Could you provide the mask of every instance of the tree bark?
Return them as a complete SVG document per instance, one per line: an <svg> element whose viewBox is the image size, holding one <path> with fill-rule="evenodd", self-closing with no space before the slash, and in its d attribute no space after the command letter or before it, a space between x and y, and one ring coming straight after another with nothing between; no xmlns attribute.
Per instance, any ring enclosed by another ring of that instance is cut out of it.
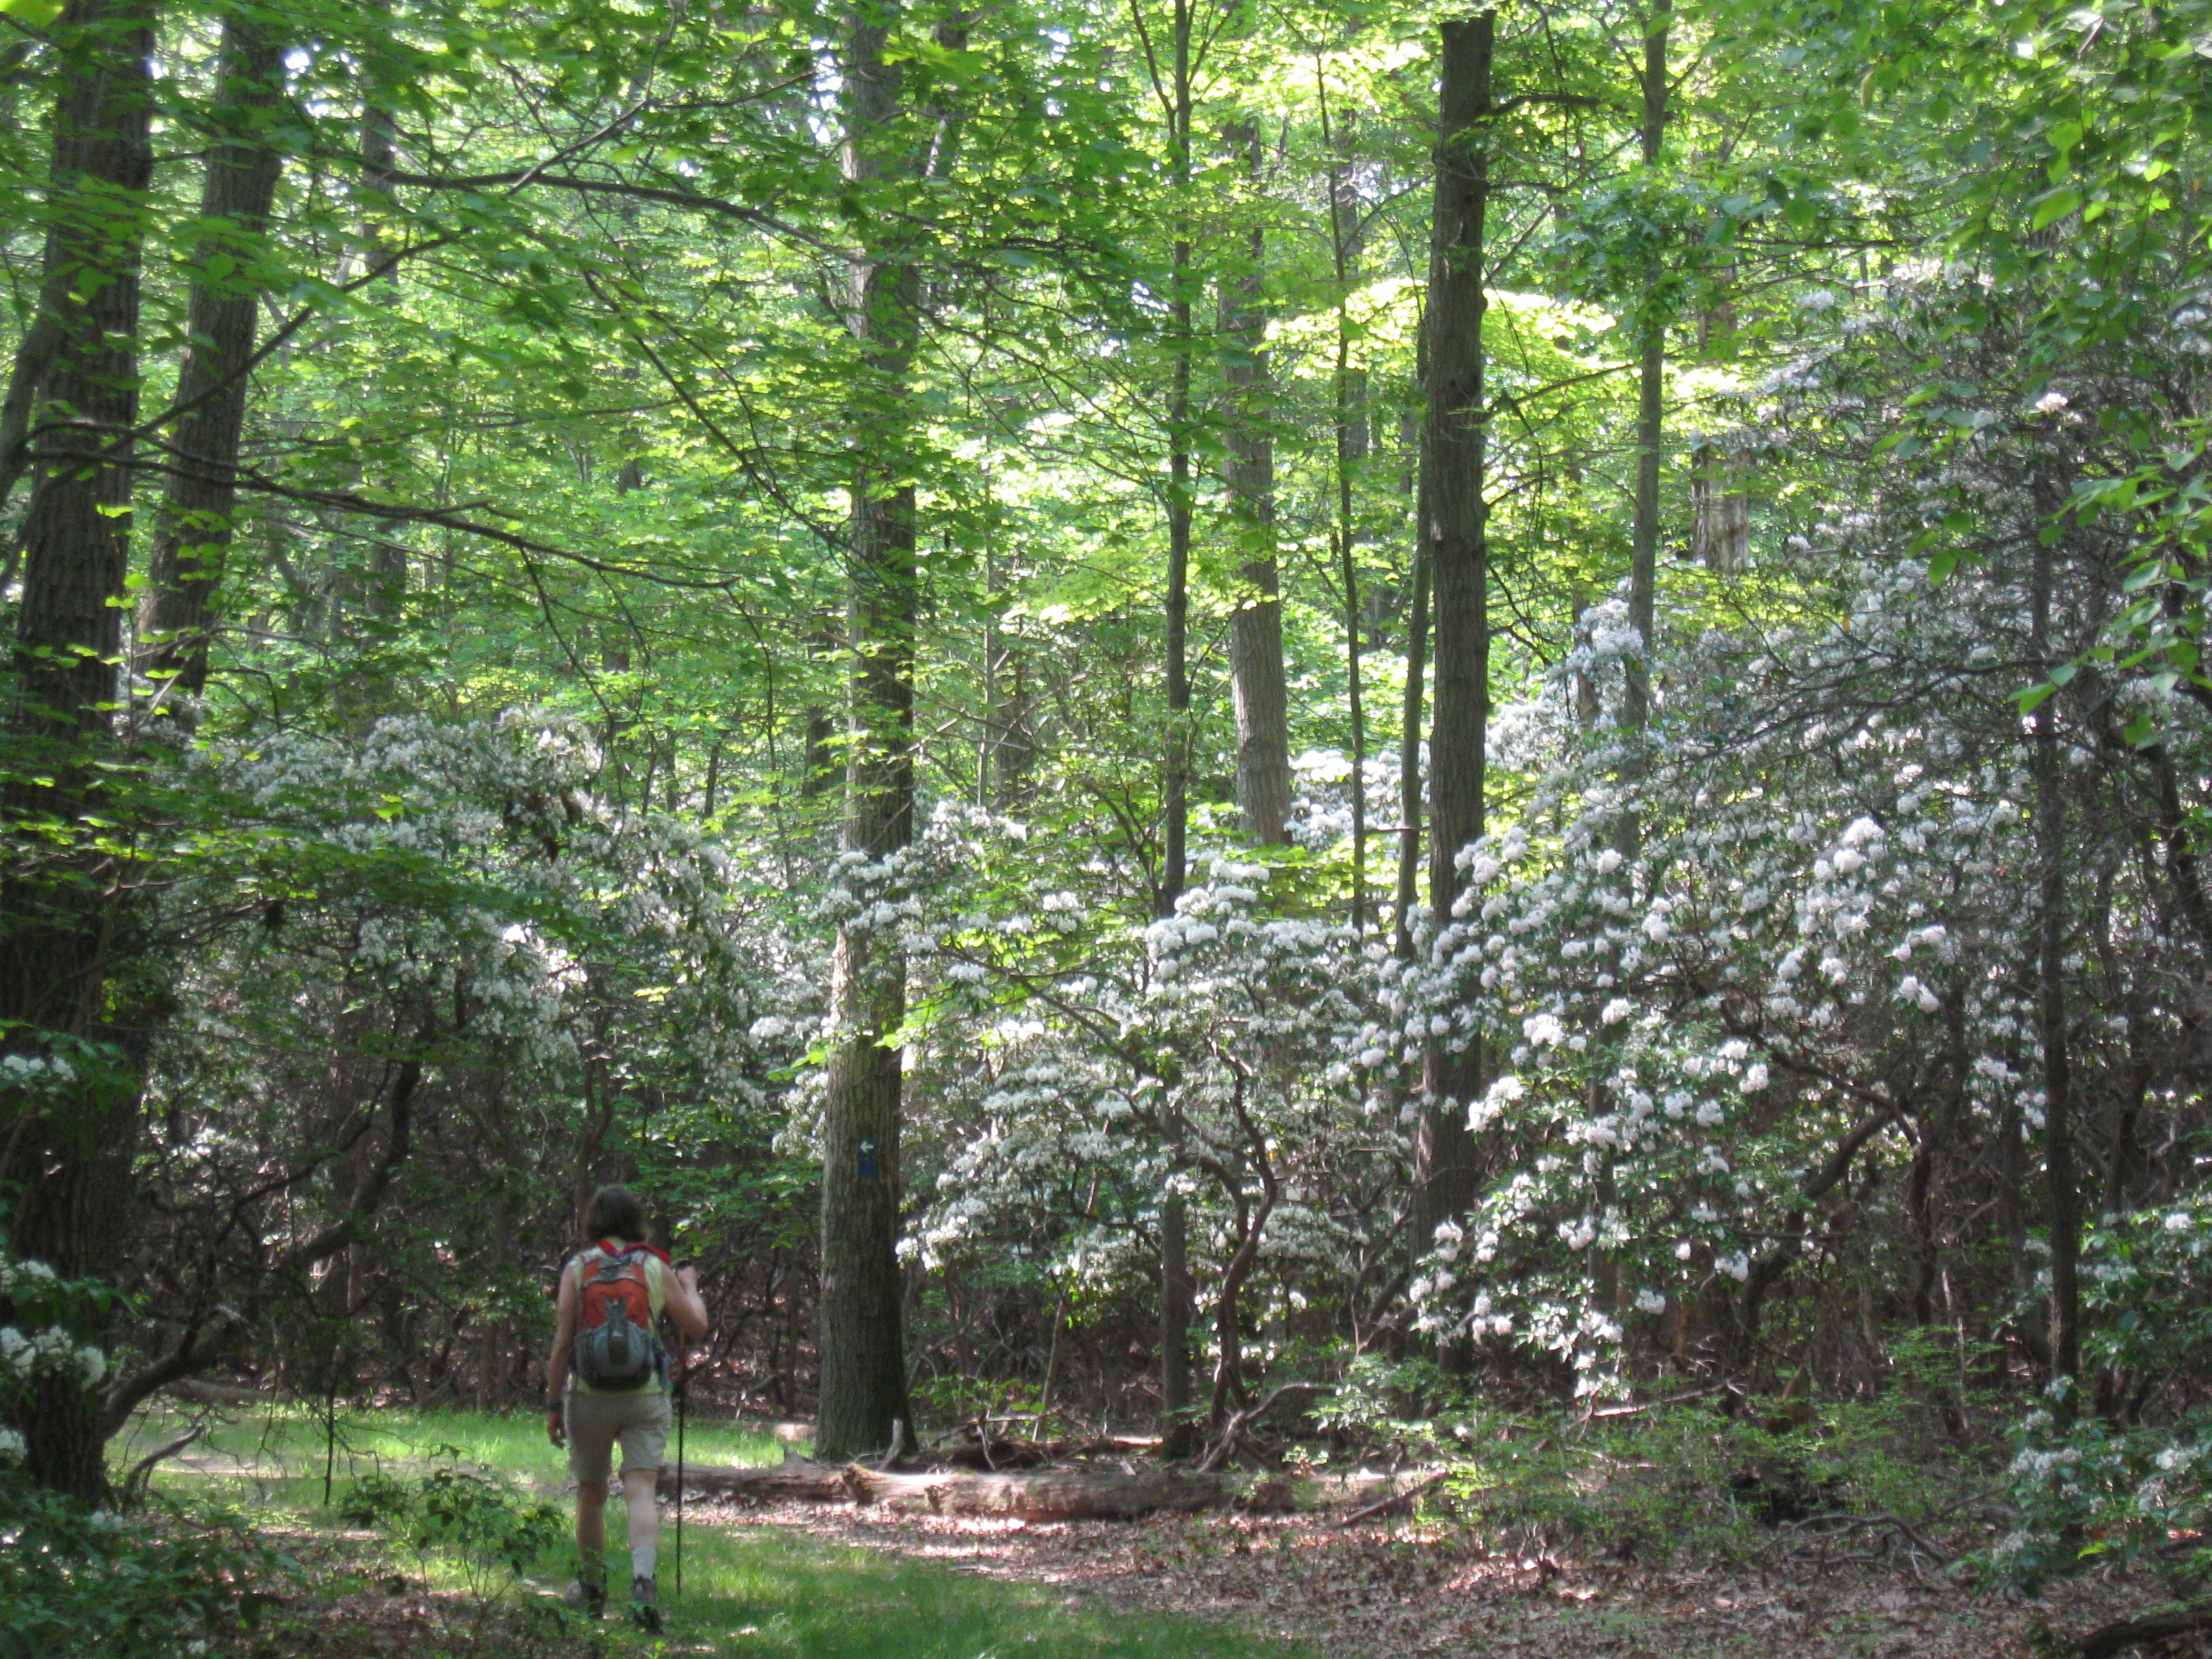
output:
<svg viewBox="0 0 2212 1659"><path fill-rule="evenodd" d="M829 1069L824 1113L818 1456L834 1460L884 1451L902 1420L911 1431L902 1330L902 1277L896 1254L900 1203L901 1055L896 1036L905 1018L906 963L896 939L854 920L840 927L833 969L833 1000L840 1036ZM921 270L896 231L877 230L875 241L853 259L848 317L863 364L853 422L854 481L851 488L851 712L842 849L878 867L910 845L914 808L913 715L917 576L915 488L901 459L912 451L910 368L920 340ZM918 173L918 157L901 109L901 70L885 57L892 7L867 5L851 13L842 48L845 176L863 197ZM894 215L869 214L872 227L894 226Z"/></svg>
<svg viewBox="0 0 2212 1659"><path fill-rule="evenodd" d="M1650 667L1656 623L1656 554L1660 528L1660 467L1663 427L1664 326L1656 315L1643 319L1638 349L1637 464L1633 498L1629 618L1640 642L1626 666L1622 720L1627 734L1626 779L1632 785L1643 778L1646 764L1642 750L1651 713ZM1640 136L1642 163L1656 167L1662 155L1668 100L1667 56L1672 0L1651 0L1646 17L1640 88L1643 106ZM1620 849L1632 858L1640 846L1640 823L1632 802L1621 817Z"/></svg>
<svg viewBox="0 0 2212 1659"><path fill-rule="evenodd" d="M1193 312L1190 296L1192 252L1188 217L1191 175L1192 88L1191 84L1192 0L1174 0L1174 77L1169 132L1177 218L1170 268L1170 386L1167 422L1169 476L1167 491L1168 568L1164 621L1167 726L1164 780L1162 870L1155 898L1156 915L1172 915L1186 880L1189 754L1188 647L1188 574L1192 514L1190 392Z"/></svg>
<svg viewBox="0 0 2212 1659"><path fill-rule="evenodd" d="M136 351L144 197L150 178L151 0L72 0L52 29L58 56L41 313L55 343L27 422L27 461L34 480L24 526L25 556L7 734L12 781L3 797L9 845L0 898L0 1050L73 1063L76 1081L61 1091L15 1093L3 1144L9 1149L0 1182L19 1185L12 1245L70 1278L107 1271L126 1212L136 1105L131 1048L106 1023L112 873L101 854L72 845L106 805L96 763L109 740L117 683L131 506L130 438L138 404ZM94 1396L70 1382L40 1385L15 1408L32 1479L88 1499L106 1492ZM71 1040L104 1041L112 1061L96 1069Z"/></svg>
<svg viewBox="0 0 2212 1659"><path fill-rule="evenodd" d="M1741 572L1748 556L1749 501L1742 485L1743 463L1740 456L1708 441L1700 445L1692 477L1693 556L1717 575L1732 576ZM1735 309L1730 301L1717 301L1699 319L1700 343L1710 362L1716 349L1724 349L1736 331Z"/></svg>
<svg viewBox="0 0 2212 1659"><path fill-rule="evenodd" d="M213 124L222 137L207 165L199 216L205 228L190 258L196 274L189 301L190 344L179 375L174 444L179 459L166 485L140 620L141 672L152 681L174 683L168 695L196 699L205 687L212 622L211 605L232 538L239 457L260 289L253 276L283 161L270 130L283 92L280 46L253 16L234 10L226 15Z"/></svg>
<svg viewBox="0 0 2212 1659"><path fill-rule="evenodd" d="M1188 564L1191 530L1190 356L1193 349L1192 252L1188 216L1191 176L1193 0L1173 0L1173 70L1169 131L1177 220L1171 253L1170 386L1167 422L1169 474L1166 507L1169 551L1164 617L1165 686L1168 726L1164 787L1163 860L1154 903L1156 915L1171 915L1184 886L1187 860L1189 690L1187 655ZM1171 1191L1162 1197L1160 1292L1161 1431L1164 1456L1184 1456L1191 1449L1188 1334L1192 1321L1192 1291L1187 1261L1187 1222L1182 1199ZM1171 1146L1170 1170L1177 1160Z"/></svg>
<svg viewBox="0 0 2212 1659"><path fill-rule="evenodd" d="M1331 123L1323 76L1319 89L1324 143L1330 155L1329 199L1332 261L1336 286L1336 343L1334 379L1334 446L1337 523L1335 537L1344 597L1348 706L1352 754L1351 795L1352 870L1351 927L1363 939L1366 929L1365 728L1362 681L1362 610L1356 557L1357 544L1352 473L1366 446L1364 378L1357 378L1351 360L1350 283L1356 252L1358 200L1340 164L1344 137Z"/></svg>
<svg viewBox="0 0 2212 1659"><path fill-rule="evenodd" d="M2039 866L2038 1027L2042 1048L2046 1189L2051 1273L2049 1335L2053 1377L2077 1384L2081 1379L2078 1198L2072 1139L2071 1073L2065 998L2065 805L2057 722L2060 696L2053 691L2035 708L2031 762L2035 794L2035 841ZM2031 576L2032 652L2046 675L2057 668L2051 634L2054 555L2050 538L2036 538ZM2078 1407L2077 1389L2069 1389L2052 1403L2061 1425L2071 1421Z"/></svg>
<svg viewBox="0 0 2212 1659"><path fill-rule="evenodd" d="M1219 282L1218 319L1226 416L1224 478L1239 553L1237 605L1231 617L1231 667L1237 742L1237 793L1243 836L1256 845L1287 845L1291 789L1281 607L1275 545L1274 457L1270 422L1273 392L1261 301L1266 233L1256 222L1246 232L1241 264L1224 273ZM1264 154L1257 122L1243 118L1227 125L1223 137L1255 186L1262 173Z"/></svg>
<svg viewBox="0 0 2212 1659"><path fill-rule="evenodd" d="M1435 707L1431 737L1430 902L1437 926L1446 926L1463 884L1456 854L1484 833L1489 635L1486 588L1484 234L1489 185L1487 153L1495 15L1487 12L1444 24L1434 217L1427 308L1429 374L1421 493L1434 602ZM1431 1248L1437 1227L1465 1213L1474 1196L1475 1170L1467 1110L1483 1089L1483 1055L1478 1042L1459 1049L1431 1039L1425 1055L1409 1237L1417 1257Z"/></svg>

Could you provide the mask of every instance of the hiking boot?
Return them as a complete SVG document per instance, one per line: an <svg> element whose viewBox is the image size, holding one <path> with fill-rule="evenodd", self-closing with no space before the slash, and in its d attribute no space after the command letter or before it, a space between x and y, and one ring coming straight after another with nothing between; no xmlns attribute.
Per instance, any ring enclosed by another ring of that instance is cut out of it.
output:
<svg viewBox="0 0 2212 1659"><path fill-rule="evenodd" d="M588 1618L597 1620L604 1615L606 1600L605 1584L587 1582L580 1577L570 1583L563 1593L563 1601L568 1607L577 1609Z"/></svg>
<svg viewBox="0 0 2212 1659"><path fill-rule="evenodd" d="M661 1628L661 1614L658 1605L657 1578L638 1575L633 1578L631 1617L640 1629L648 1633L658 1632Z"/></svg>

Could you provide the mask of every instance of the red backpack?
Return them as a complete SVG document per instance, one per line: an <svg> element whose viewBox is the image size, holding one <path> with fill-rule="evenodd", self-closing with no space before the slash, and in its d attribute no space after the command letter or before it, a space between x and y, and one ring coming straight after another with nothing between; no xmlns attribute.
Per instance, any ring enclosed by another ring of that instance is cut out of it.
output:
<svg viewBox="0 0 2212 1659"><path fill-rule="evenodd" d="M572 1366L578 1378L590 1389L611 1392L633 1391L646 1387L665 1375L665 1358L655 1327L646 1261L653 1249L641 1244L618 1250L611 1242L605 1242L575 1258L580 1282L576 1339L572 1351Z"/></svg>

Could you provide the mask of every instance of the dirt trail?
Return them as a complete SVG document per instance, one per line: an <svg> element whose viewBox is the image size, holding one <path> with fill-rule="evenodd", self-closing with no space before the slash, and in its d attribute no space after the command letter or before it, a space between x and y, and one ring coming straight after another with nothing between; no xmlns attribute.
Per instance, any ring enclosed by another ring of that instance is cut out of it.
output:
<svg viewBox="0 0 2212 1659"><path fill-rule="evenodd" d="M1013 1581L1053 1587L1115 1607L1221 1618L1267 1634L1304 1640L1344 1659L1395 1656L1653 1659L2033 1659L2052 1637L2063 1640L2161 1601L2161 1590L2148 1579L2083 1580L2059 1586L2038 1602L1977 1596L1944 1580L1923 1581L1899 1562L1820 1568L1802 1562L1709 1571L1662 1571L1564 1555L1493 1554L1470 1534L1411 1522L1340 1529L1325 1517L1231 1516L1144 1522L1025 1522L1017 1520L885 1515L846 1506L795 1504L750 1509L705 1502L689 1508L691 1521L734 1528L772 1526Z"/></svg>

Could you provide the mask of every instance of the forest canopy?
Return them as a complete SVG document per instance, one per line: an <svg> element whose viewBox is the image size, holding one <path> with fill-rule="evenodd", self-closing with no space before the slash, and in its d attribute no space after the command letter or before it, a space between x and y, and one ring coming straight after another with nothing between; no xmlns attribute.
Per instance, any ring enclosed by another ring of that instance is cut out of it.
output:
<svg viewBox="0 0 2212 1659"><path fill-rule="evenodd" d="M1011 1407L1158 1432L1170 1459L1480 1395L1577 1407L1687 1393L1722 1407L1918 1389L1954 1428L1970 1389L2005 1400L2019 1519L2003 1555L2029 1581L2075 1561L2085 1525L2145 1540L2201 1522L2212 1444L2206 1021L2212 1018L2212 678L2205 672L2212 4L1528 0L1481 11L1391 0L0 0L0 270L10 365L1 420L0 1450L44 1486L99 1496L107 1439L161 1390L213 1373L310 1395L509 1402L542 1387L551 1281L600 1182L633 1183L700 1273L715 1329L702 1383L732 1406L813 1418L820 1455L854 1456Z"/></svg>

